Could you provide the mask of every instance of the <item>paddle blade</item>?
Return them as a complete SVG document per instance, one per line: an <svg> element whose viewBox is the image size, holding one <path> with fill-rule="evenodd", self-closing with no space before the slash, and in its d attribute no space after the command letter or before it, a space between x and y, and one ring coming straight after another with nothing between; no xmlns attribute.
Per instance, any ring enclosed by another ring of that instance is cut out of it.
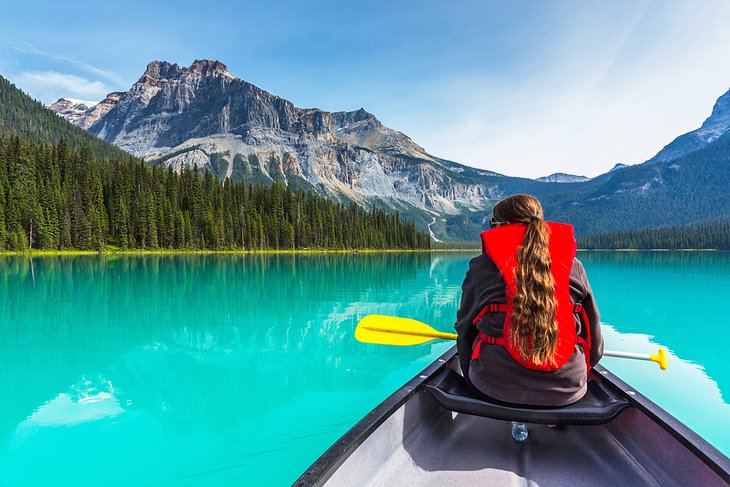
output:
<svg viewBox="0 0 730 487"><path fill-rule="evenodd" d="M455 339L455 334L439 332L424 323L411 319L380 315L368 315L359 322L355 332L355 337L358 341L366 343L406 346L424 343L438 338L445 339Z"/></svg>

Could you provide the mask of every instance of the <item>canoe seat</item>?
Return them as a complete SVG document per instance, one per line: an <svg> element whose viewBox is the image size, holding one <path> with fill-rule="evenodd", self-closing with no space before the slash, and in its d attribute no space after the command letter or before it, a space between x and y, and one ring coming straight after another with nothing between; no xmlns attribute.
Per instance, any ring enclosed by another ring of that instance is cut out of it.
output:
<svg viewBox="0 0 730 487"><path fill-rule="evenodd" d="M596 378L589 380L587 393L582 399L570 405L560 407L546 408L515 407L492 403L472 395L463 377L450 368L445 368L428 383L424 387L440 405L451 411L502 420L542 424L569 425L592 425L608 423L616 417L621 411L629 406L629 402Z"/></svg>

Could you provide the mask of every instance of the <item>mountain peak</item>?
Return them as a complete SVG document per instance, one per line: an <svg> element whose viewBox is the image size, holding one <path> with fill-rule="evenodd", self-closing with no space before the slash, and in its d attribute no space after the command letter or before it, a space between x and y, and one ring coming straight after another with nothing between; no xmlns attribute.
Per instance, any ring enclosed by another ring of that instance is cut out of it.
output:
<svg viewBox="0 0 730 487"><path fill-rule="evenodd" d="M148 64L146 69L139 81L140 83L153 84L163 79L173 78L182 73L182 68L176 64L172 64L168 62L155 60L148 63Z"/></svg>
<svg viewBox="0 0 730 487"><path fill-rule="evenodd" d="M698 131L698 135L708 142L711 142L727 131L730 127L730 90L718 98L714 106L711 115L704 122Z"/></svg>
<svg viewBox="0 0 730 487"><path fill-rule="evenodd" d="M339 126L350 125L367 121L373 123L380 124L379 120L374 115L363 108L359 108L359 109L352 111L333 112L332 115L334 123Z"/></svg>
<svg viewBox="0 0 730 487"><path fill-rule="evenodd" d="M646 162L668 162L700 149L714 142L726 133L730 131L730 89L717 99L711 114L703 123L700 128L682 135L678 137L666 146L651 159Z"/></svg>
<svg viewBox="0 0 730 487"><path fill-rule="evenodd" d="M73 123L81 126L84 118L91 109L93 107L98 104L95 102L85 101L72 98L60 98L55 102L47 106L60 116Z"/></svg>
<svg viewBox="0 0 730 487"><path fill-rule="evenodd" d="M85 109L92 107L98 103L98 101L89 101L66 97L62 97L48 107L61 107L65 108L76 107Z"/></svg>
<svg viewBox="0 0 730 487"><path fill-rule="evenodd" d="M360 120L364 120L370 118L376 118L373 114L367 111L363 108L362 107L357 110L354 111L353 114L356 118Z"/></svg>
<svg viewBox="0 0 730 487"><path fill-rule="evenodd" d="M101 102L80 100L72 98L61 98L47 107L67 120L85 129L87 129L103 116L110 110L115 107L125 94L122 92L110 92Z"/></svg>
<svg viewBox="0 0 730 487"><path fill-rule="evenodd" d="M205 76L208 75L222 74L223 75L230 75L227 66L223 63L217 60L195 60L188 69L193 72L199 73Z"/></svg>
<svg viewBox="0 0 730 487"><path fill-rule="evenodd" d="M187 68L165 61L154 60L148 63L147 67L139 82L141 83L155 85L161 81L178 78L186 74L205 77L210 76L224 76L230 78L234 78L229 72L227 66L218 60L196 60Z"/></svg>

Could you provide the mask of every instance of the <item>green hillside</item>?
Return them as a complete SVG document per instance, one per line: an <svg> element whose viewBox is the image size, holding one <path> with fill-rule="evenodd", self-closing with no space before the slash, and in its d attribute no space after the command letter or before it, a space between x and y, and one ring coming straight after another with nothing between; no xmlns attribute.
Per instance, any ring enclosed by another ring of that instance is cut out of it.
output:
<svg viewBox="0 0 730 487"><path fill-rule="evenodd" d="M0 138L16 136L24 140L38 143L55 145L63 138L71 149L79 151L87 144L96 157L104 159L109 158L115 158L119 159L131 156L121 149L68 122L48 109L39 102L34 100L17 88L4 77L0 76Z"/></svg>
<svg viewBox="0 0 730 487"><path fill-rule="evenodd" d="M601 176L585 183L566 184L568 191L543 196L542 200L548 218L574 224L578 235L583 236L628 230L706 223L730 219L730 133L723 136L708 146L667 163L648 163L624 168Z"/></svg>

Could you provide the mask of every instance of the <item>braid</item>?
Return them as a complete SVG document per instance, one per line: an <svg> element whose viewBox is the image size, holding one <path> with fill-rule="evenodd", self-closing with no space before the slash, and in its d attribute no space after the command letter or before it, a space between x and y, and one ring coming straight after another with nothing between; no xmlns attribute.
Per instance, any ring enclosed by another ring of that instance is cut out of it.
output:
<svg viewBox="0 0 730 487"><path fill-rule="evenodd" d="M515 195L500 202L494 209L494 214L497 219L504 222L527 224L527 229L523 243L518 250L516 276L517 291L513 299L514 310L511 319L511 331L509 339L519 351L523 359L528 360L537 365L547 362L552 365L556 364L554 356L557 343L558 327L556 318L557 304L554 279L551 270L551 260L548 247L549 237L549 229L542 219L542 209L538 200L528 195Z"/></svg>

